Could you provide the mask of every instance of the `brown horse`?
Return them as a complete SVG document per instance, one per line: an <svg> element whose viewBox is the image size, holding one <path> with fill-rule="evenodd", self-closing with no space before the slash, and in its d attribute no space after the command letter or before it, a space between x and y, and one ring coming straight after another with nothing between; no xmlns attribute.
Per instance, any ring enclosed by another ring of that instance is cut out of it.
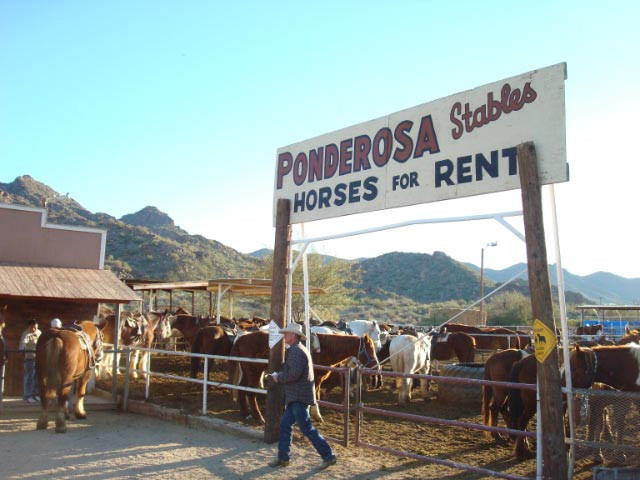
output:
<svg viewBox="0 0 640 480"><path fill-rule="evenodd" d="M233 345L230 352L230 356L237 357L259 358L268 359L270 350L268 343L268 333L263 331L256 331L240 336ZM247 362L228 361L229 383L234 383L242 387L248 387L259 388L261 383L262 376L268 366L267 364ZM249 418L249 409L253 417L257 422L264 423L264 419L260 411L257 401L256 393L243 390L236 390L237 394L237 401L243 418ZM239 374L239 378L235 377Z"/></svg>
<svg viewBox="0 0 640 480"><path fill-rule="evenodd" d="M511 422L508 413L509 412L507 403L508 389L504 387L482 385L482 413L485 425L495 427L498 425L498 414L501 413L507 427L511 429ZM526 354L523 350L513 349L509 349L496 352L485 361L483 379L490 381L498 381L507 382L513 365L518 361L522 359ZM504 440L498 432L484 432L488 438L493 438L496 440Z"/></svg>
<svg viewBox="0 0 640 480"><path fill-rule="evenodd" d="M189 345L191 347L193 344L195 337L200 329L207 326L213 320L207 317L198 317L190 315L180 314L176 315L169 315L168 319L172 329L179 331L180 334Z"/></svg>
<svg viewBox="0 0 640 480"><path fill-rule="evenodd" d="M518 333L513 330L502 327L478 327L461 324L449 323L444 325L441 331L450 332L464 332L474 337L477 349L486 350L493 350L513 348L520 349L522 347Z"/></svg>
<svg viewBox="0 0 640 480"><path fill-rule="evenodd" d="M632 343L640 344L640 330L636 329L630 329L629 325L625 325L625 336L616 342L617 345L624 345Z"/></svg>
<svg viewBox="0 0 640 480"><path fill-rule="evenodd" d="M37 429L46 429L48 425L48 403L50 399L57 398L58 404L56 419L56 432L61 433L66 432L66 420L69 416L67 401L72 383L75 382L75 415L77 419L86 419L86 412L84 408L84 399L87 385L94 367L100 361L102 354L102 336L98 326L89 321L84 321L79 324L82 331L50 328L41 334L36 345L35 368L41 394L42 411L37 424Z"/></svg>
<svg viewBox="0 0 640 480"><path fill-rule="evenodd" d="M452 332L454 333L436 334L432 334L430 360L449 360L455 355L461 363L469 363L474 361L475 355L476 342L473 337L463 332Z"/></svg>
<svg viewBox="0 0 640 480"><path fill-rule="evenodd" d="M192 353L199 353L203 354L229 356L231 351L232 346L236 337L236 331L230 332L220 326L208 326L199 330L194 339L192 347ZM191 357L191 378L196 378L200 365L201 357ZM208 372L210 376L212 362L210 359Z"/></svg>
<svg viewBox="0 0 640 480"><path fill-rule="evenodd" d="M536 412L536 392L531 390L524 390L517 388L510 388L508 392L508 397L509 415L511 428L513 428L525 431L529 421ZM533 354L513 363L508 382L535 384L537 376L537 360ZM532 458L533 454L530 449L527 437L516 436L515 452L516 457L521 460Z"/></svg>
<svg viewBox="0 0 640 480"><path fill-rule="evenodd" d="M121 316L119 341L121 346L135 346L147 348L152 348L155 338L165 339L169 337L171 333L169 322L166 312L148 312L145 316L139 313L123 312ZM115 315L108 315L102 325L103 337L105 343L113 344L115 337ZM133 351L132 369L142 370L142 378L146 377L147 356L149 352L141 352L137 350ZM105 355L100 371L100 377L104 378L106 374L112 374L113 354ZM120 355L116 354L116 364L119 365ZM136 379L139 373L134 371L131 376Z"/></svg>
<svg viewBox="0 0 640 480"><path fill-rule="evenodd" d="M361 337L353 335L331 334L317 334L320 345L320 350L312 352L312 359L314 364L333 367L342 366L343 363L352 357L355 357L359 363L367 368L373 368L378 364L378 360L373 341L368 335ZM320 389L324 381L328 379L332 374L332 372L323 370L314 369L315 386L317 399L320 399Z"/></svg>
<svg viewBox="0 0 640 480"><path fill-rule="evenodd" d="M377 364L377 358L372 340L367 336L317 334L320 345L320 350L312 353L313 364L328 366L335 366L352 357L356 357L365 366L372 367ZM259 331L246 334L238 338L231 350L230 356L256 358L268 358L270 350L268 344L268 332ZM255 363L229 361L229 368L230 382L232 382L235 375L237 364L240 363L241 377L238 384L245 387L259 388L262 375L266 370L268 365ZM238 402L242 417L247 418L250 410L253 417L257 422L264 423L264 419L261 413L255 393L238 390ZM330 372L322 370L314 370L316 397L324 380L329 376Z"/></svg>
<svg viewBox="0 0 640 480"><path fill-rule="evenodd" d="M640 346L634 343L624 345L606 346L598 346L591 348L582 348L576 345L571 358L572 380L573 388L589 388L596 382L602 383L614 389L629 392L640 392L640 387L637 383L640 373ZM640 406L637 401L629 399L619 399L614 406L614 415L617 424L616 435L616 440L619 444L624 436L626 425L624 419L631 407L632 402L636 404L636 408L640 411Z"/></svg>

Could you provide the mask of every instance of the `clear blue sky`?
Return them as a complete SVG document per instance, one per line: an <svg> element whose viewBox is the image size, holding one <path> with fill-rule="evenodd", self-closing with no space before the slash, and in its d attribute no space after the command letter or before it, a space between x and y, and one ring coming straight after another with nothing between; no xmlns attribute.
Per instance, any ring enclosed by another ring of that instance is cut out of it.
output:
<svg viewBox="0 0 640 480"><path fill-rule="evenodd" d="M180 227L245 252L273 246L272 201L276 148L475 87L557 63L566 62L567 153L572 180L555 188L563 267L579 275L605 270L626 277L640 277L637 216L640 169L635 118L639 110L640 1L540 1L536 2L458 1L249 2L179 1L40 2L0 1L0 183L27 174L76 200L89 210L119 217L152 205L169 214ZM438 249L461 261L480 263L480 249L490 241L499 245L485 251L485 267L502 268L527 259L524 244L494 221L451 225L423 226L317 244L315 250L348 258L377 255L389 251L432 252ZM510 192L306 224L307 236L334 233L415 218L459 216L521 209L519 192ZM548 257L555 262L551 227L547 227ZM512 223L522 230L520 219Z"/></svg>

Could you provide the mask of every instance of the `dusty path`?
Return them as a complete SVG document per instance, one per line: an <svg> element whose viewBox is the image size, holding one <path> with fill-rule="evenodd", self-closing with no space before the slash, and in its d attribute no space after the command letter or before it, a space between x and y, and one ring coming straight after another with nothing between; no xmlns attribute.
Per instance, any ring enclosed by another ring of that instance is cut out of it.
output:
<svg viewBox="0 0 640 480"><path fill-rule="evenodd" d="M316 470L321 460L305 440L297 439L294 445L292 463L288 468L274 470L266 465L275 456L276 446L265 444L259 440L228 432L188 427L141 415L111 411L90 411L87 421L69 421L67 434L56 434L52 427L45 431L36 431L37 410L32 412L3 412L0 418L0 477L4 479L82 478L89 479L151 478L158 479L229 479L252 478L276 479L295 478L341 479L345 478L362 479L447 478L451 479L480 478L435 465L427 465L410 460L384 456L360 449L348 451L340 446L336 447L339 463L322 472Z"/></svg>

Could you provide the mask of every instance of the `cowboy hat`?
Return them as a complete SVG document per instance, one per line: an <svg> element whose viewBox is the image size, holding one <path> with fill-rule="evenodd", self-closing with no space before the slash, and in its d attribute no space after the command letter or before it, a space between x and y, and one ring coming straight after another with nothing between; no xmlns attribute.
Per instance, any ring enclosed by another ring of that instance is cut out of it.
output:
<svg viewBox="0 0 640 480"><path fill-rule="evenodd" d="M280 335L281 334L288 333L293 333L297 335L303 339L304 341L306 338L302 330L302 326L296 323L290 323L284 328L279 330Z"/></svg>

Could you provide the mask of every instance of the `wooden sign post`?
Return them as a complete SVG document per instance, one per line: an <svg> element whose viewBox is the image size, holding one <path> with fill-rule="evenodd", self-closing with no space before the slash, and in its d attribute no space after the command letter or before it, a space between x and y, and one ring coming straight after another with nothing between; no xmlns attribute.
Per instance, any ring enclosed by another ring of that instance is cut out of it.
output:
<svg viewBox="0 0 640 480"><path fill-rule="evenodd" d="M290 252L291 228L289 221L290 215L290 201L286 199L279 199L277 203L272 283L272 290L270 314L270 318L282 329L285 325L287 301L288 261ZM282 409L282 388L276 382L268 391L266 401L266 420L263 440L267 443L276 443L279 439L279 426ZM270 351L268 370L270 372L278 371L283 363L284 355L284 343L281 339Z"/></svg>
<svg viewBox="0 0 640 480"><path fill-rule="evenodd" d="M538 164L535 148L532 141L518 145L517 149L518 167L520 176L527 255L529 283L533 316L536 322L540 322L555 335L555 326L545 240L542 210L541 191L538 175ZM551 480L560 480L568 478L566 451L564 440L564 427L561 390L561 381L558 365L558 352L555 345L549 351L543 352L542 356L536 356L540 399L542 432L544 440L543 451L543 478Z"/></svg>

